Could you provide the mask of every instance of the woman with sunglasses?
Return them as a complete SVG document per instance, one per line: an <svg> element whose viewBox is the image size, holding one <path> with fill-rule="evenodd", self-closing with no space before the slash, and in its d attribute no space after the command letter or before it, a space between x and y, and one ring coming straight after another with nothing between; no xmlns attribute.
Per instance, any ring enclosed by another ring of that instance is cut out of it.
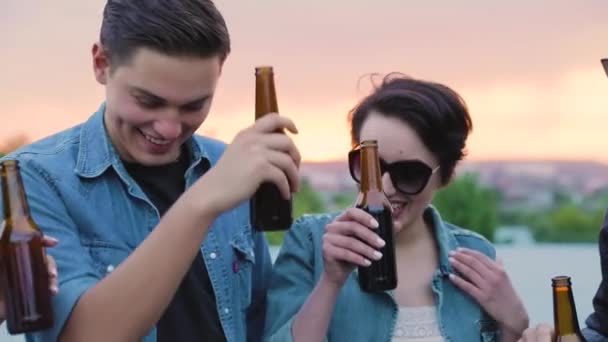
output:
<svg viewBox="0 0 608 342"><path fill-rule="evenodd" d="M527 312L500 263L496 262L494 247L480 235L445 222L431 203L434 194L452 180L457 162L464 156L465 143L472 126L466 106L459 95L444 85L393 75L387 76L377 88L351 111L349 119L353 147L363 140L378 140L383 188L392 206L396 252L398 284L395 290L377 293L363 292L359 286L355 269L381 257L376 249L384 245L373 231L375 224L372 217L360 209L351 208L339 213L304 216L296 221L288 233L275 263L269 289L265 337L267 341L343 342L372 341L414 341L418 342L445 341L467 342L482 341L516 341L528 324ZM358 154L354 151L348 154L351 175L358 183L360 166Z"/></svg>

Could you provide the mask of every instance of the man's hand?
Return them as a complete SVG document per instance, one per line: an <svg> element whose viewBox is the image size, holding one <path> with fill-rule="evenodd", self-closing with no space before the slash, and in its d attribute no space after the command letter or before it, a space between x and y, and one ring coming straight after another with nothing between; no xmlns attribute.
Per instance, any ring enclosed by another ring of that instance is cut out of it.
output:
<svg viewBox="0 0 608 342"><path fill-rule="evenodd" d="M299 185L299 177L298 170L301 158L300 153L292 140L288 135L276 132L287 130L292 133L298 132L294 123L288 118L275 114L269 114L258 120L251 126L239 132L225 151L215 166L210 169L200 180L197 184L205 183L200 196L195 195L212 208L212 212L218 214L231 208L252 196L262 183L267 182L273 183L277 186L284 198L289 198L292 192L297 192Z"/></svg>
<svg viewBox="0 0 608 342"><path fill-rule="evenodd" d="M45 258L47 269L49 276L49 287L52 294L54 295L58 293L58 289L57 270L56 264L54 260L51 256L47 254ZM6 315L4 297L0 287L0 322L4 320ZM59 242L54 238L47 236L43 236L43 243L44 247L54 247Z"/></svg>

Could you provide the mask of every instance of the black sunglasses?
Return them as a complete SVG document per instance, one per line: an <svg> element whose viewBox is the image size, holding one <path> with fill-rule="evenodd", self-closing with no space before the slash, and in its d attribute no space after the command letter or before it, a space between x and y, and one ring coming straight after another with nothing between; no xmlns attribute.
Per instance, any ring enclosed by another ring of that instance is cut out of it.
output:
<svg viewBox="0 0 608 342"><path fill-rule="evenodd" d="M425 163L419 160L403 160L391 163L386 162L380 157L380 170L382 175L388 172L393 185L398 191L408 195L415 195L422 192L427 185L431 177L439 168L439 166L432 168ZM351 176L355 182L360 183L361 175L361 164L360 149L358 145L348 153L349 169Z"/></svg>
<svg viewBox="0 0 608 342"><path fill-rule="evenodd" d="M601 62L603 66L605 72L608 77L608 58L605 58L601 60Z"/></svg>

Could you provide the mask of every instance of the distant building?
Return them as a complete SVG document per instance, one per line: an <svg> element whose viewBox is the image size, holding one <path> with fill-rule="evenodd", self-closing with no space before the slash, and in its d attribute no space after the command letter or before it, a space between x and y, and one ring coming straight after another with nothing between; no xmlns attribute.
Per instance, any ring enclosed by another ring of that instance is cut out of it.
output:
<svg viewBox="0 0 608 342"><path fill-rule="evenodd" d="M564 196L575 203L584 203L587 199L596 197L598 192L608 187L608 165L596 162L574 161L465 161L459 164L456 170L457 175L469 172L478 174L480 182L485 185L497 189L501 194L501 209L518 209L543 210L554 207ZM350 192L357 188L349 173L346 160L326 162L303 162L300 169L301 176L307 178L314 189L321 192L332 193Z"/></svg>

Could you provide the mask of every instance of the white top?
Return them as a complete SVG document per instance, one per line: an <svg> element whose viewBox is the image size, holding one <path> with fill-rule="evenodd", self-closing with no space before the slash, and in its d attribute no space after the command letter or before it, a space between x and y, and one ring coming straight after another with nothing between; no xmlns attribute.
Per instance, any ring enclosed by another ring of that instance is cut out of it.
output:
<svg viewBox="0 0 608 342"><path fill-rule="evenodd" d="M444 342L444 340L439 329L436 311L435 307L432 306L428 307L400 307L399 309L397 321L393 333L393 342Z"/></svg>

